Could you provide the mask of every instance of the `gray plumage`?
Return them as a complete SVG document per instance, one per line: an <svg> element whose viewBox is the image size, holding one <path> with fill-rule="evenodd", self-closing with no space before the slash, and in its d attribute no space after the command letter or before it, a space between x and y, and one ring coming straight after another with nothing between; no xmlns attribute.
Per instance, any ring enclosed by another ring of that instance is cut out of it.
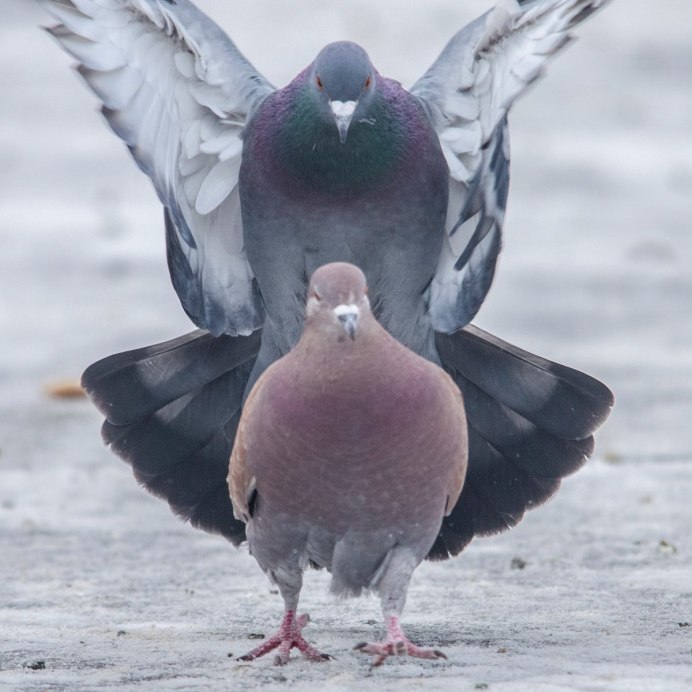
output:
<svg viewBox="0 0 692 692"><path fill-rule="evenodd" d="M179 339L107 358L86 369L83 386L106 417L103 439L132 466L137 479L195 526L222 534L237 545L246 538L244 523L234 518L224 478L247 394L265 369L292 349L301 337L308 276L322 263L349 260L365 271L374 315L393 337L423 357L444 367L464 395L468 425L469 463L462 495L443 521L426 557L439 560L458 553L474 538L507 529L556 492L562 478L580 467L593 451L593 433L608 415L614 399L605 385L581 373L525 352L469 324L490 289L500 248L509 177L508 110L570 38L572 28L608 0L540 0L518 3L506 0L454 36L434 63L409 91L377 72L363 49L347 41L328 45L288 86L277 90L253 68L224 33L188 0L39 0L61 22L49 31L79 61L78 71L101 101L106 120L153 183L164 208L168 266L179 301L199 330ZM295 619L286 624L287 631L301 626Z"/></svg>
<svg viewBox="0 0 692 692"><path fill-rule="evenodd" d="M246 535L224 492L225 463L231 451L244 397L263 369L295 344L301 333L307 276L319 263L347 259L366 270L375 314L391 335L450 372L466 399L471 454L467 482L460 502L446 521L428 557L438 559L459 553L472 538L506 529L557 491L561 478L580 467L593 450L593 431L607 418L613 399L607 388L584 374L531 355L468 324L490 287L499 250L508 183L507 112L512 103L540 73L549 57L569 40L569 30L604 1L549 0L497 7L455 35L437 60L409 92L377 73L363 49L347 41L329 45L290 85L278 91L259 75L221 30L186 0L41 0L62 23L50 31L80 62L80 72L104 103L104 114L152 180L165 207L168 260L173 283L186 311L202 330L166 343L106 358L84 372L84 386L106 417L104 440L133 467L137 479L195 525L240 543Z"/></svg>
<svg viewBox="0 0 692 692"><path fill-rule="evenodd" d="M351 264L335 263L317 269L310 284L305 330L294 349L263 372L248 398L240 420L230 464L229 486L236 517L246 522L250 552L278 586L284 600L287 617L295 618L303 571L310 562L332 572L332 588L338 595L357 595L365 588L378 592L387 624L401 615L411 574L434 544L444 516L452 511L461 491L467 464L467 445L464 409L459 389L443 370L404 347L381 327L370 312L364 274ZM406 639L396 635L382 646L408 645ZM410 647L409 654L436 657ZM266 642L257 651L266 654ZM393 651L377 651L384 657Z"/></svg>
<svg viewBox="0 0 692 692"><path fill-rule="evenodd" d="M470 322L490 286L499 249L507 193L508 161L506 114L512 103L541 72L548 59L568 41L570 28L607 0L544 0L523 5L501 4L457 34L410 92L378 74L363 51L352 44L331 45L287 87L277 91L249 63L217 25L186 0L40 0L61 23L50 31L80 63L79 72L103 102L103 112L115 133L125 141L139 166L151 177L166 211L168 255L173 284L185 309L197 326L216 334L247 334L264 324L264 341L256 373L291 347L299 336L306 277L325 261L350 260L363 267L371 287L375 312L391 333L418 352L435 359L432 330L450 333ZM342 147L327 102L357 101L348 140ZM277 157L276 146L304 154L318 148L317 162L338 176L327 189L314 191L313 180L329 180L309 160ZM261 122L277 121L284 132L277 141L262 137L257 147L253 134L266 135ZM353 153L369 151L374 160L389 155L387 169L378 172ZM303 132L293 121L301 121L305 110L319 114L314 126ZM347 192L358 211L351 213L338 192ZM277 161L284 164L273 181L270 176ZM294 221L308 212L297 232Z"/></svg>

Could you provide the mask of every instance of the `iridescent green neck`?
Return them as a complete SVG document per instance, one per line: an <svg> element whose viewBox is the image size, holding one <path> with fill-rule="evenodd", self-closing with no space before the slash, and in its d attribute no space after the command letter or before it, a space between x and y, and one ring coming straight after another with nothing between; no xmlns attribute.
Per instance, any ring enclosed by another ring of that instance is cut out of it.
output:
<svg viewBox="0 0 692 692"><path fill-rule="evenodd" d="M380 97L375 97L371 103L365 122L354 121L351 125L346 143L341 143L334 123L323 121L313 95L300 88L293 95L293 103L282 126L278 153L286 173L310 185L311 189L336 194L357 194L363 188L375 187L388 181L403 159L406 152L404 128L392 115L389 105Z"/></svg>

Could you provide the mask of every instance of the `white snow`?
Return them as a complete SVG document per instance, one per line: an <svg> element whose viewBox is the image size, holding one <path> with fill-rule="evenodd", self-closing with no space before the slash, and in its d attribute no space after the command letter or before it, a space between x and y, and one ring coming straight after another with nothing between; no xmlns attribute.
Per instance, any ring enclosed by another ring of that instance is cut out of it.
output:
<svg viewBox="0 0 692 692"><path fill-rule="evenodd" d="M85 366L104 355L173 337L191 329L168 282L161 210L151 187L95 112L95 100L68 68L70 61L37 26L48 19L28 0L4 0L0 28L0 384L0 689L43 690L147 689L470 690L553 692L558 690L669 691L692 689L692 91L692 5L686 0L613 2L578 31L581 39L551 64L547 75L512 112L512 182L504 251L496 281L477 324L516 344L604 379L617 394L616 410L598 435L595 459L567 482L551 504L528 514L519 527L499 537L477 540L456 561L424 565L416 572L403 622L412 640L444 649L448 662L389 661L375 672L352 645L382 635L376 599L333 601L324 574L308 573L302 607L313 615L307 638L338 659L318 666L296 658L279 670L268 659L242 665L226 655L252 649L251 633L270 633L278 624L282 605L248 553L179 523L164 504L138 488L128 468L101 445L99 414L84 400L48 399L42 388L53 380L78 376ZM381 72L410 85L431 63L453 32L490 5L480 0L377 0L205 2L199 3L232 35L245 55L275 84L287 83L329 40L352 39L364 45Z"/></svg>

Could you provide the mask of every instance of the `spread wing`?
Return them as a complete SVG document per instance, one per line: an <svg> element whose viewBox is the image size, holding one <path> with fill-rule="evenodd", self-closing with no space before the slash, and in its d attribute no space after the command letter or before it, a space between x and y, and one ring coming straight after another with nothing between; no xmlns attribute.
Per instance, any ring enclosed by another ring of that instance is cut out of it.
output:
<svg viewBox="0 0 692 692"><path fill-rule="evenodd" d="M493 9L455 35L432 66L411 89L427 110L439 135L442 149L450 169L450 198L446 239L435 276L430 287L429 308L435 330L449 334L467 324L475 315L491 285L499 252L509 183L509 144L507 128L507 113L512 104L542 74L548 60L571 40L570 30L610 0L538 0L520 4L514 0L504 0Z"/></svg>
<svg viewBox="0 0 692 692"><path fill-rule="evenodd" d="M187 0L39 0L60 23L48 30L78 62L78 71L103 104L102 111L113 131L125 142L139 167L151 178L165 210L168 260L172 281L183 306L195 324L215 334L248 334L262 324L262 307L251 270L245 256L237 187L244 123L273 87L251 66L221 29Z"/></svg>

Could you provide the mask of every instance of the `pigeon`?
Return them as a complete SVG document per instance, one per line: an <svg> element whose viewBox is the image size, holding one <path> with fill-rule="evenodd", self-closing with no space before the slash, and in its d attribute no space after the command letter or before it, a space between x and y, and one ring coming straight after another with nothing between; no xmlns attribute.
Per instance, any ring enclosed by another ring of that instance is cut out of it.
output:
<svg viewBox="0 0 692 692"><path fill-rule="evenodd" d="M267 367L293 350L302 335L309 277L323 264L349 261L365 273L373 315L395 340L448 373L462 393L467 418L468 468L460 498L443 519L426 557L435 561L459 554L475 536L488 536L516 525L527 511L553 497L564 477L580 468L594 451L593 433L608 417L614 398L607 387L590 376L528 353L471 324L489 290L500 250L509 179L508 110L542 73L549 59L571 41L573 29L608 0L505 0L453 36L438 58L409 90L376 71L363 47L346 41L330 44L287 86L277 89L251 65L225 33L188 0L40 0L59 23L49 31L78 62L77 71L101 101L103 117L153 183L164 210L167 257L173 288L197 330L176 339L104 358L86 369L81 382L106 419L102 429L105 442L132 467L136 479L195 527L222 535L237 546L246 540L246 523L236 518L225 479L245 401Z"/></svg>
<svg viewBox="0 0 692 692"><path fill-rule="evenodd" d="M278 632L240 659L249 661L278 648L275 664L285 664L294 646L312 661L328 658L303 639L302 630L310 616L296 614L304 569L309 563L331 571L331 590L339 596L360 594L365 589L379 594L387 631L386 641L356 645L358 650L375 656L373 665L379 665L392 654L432 659L445 657L442 652L411 644L399 624L410 577L435 542L444 514L449 514L459 498L467 467L467 440L464 408L459 388L443 369L403 346L378 323L370 309L365 274L352 264L336 262L317 268L309 284L304 332L293 349L262 372L243 409L230 462L228 481L236 518L246 523L250 552L280 590L286 611Z"/></svg>
<svg viewBox="0 0 692 692"><path fill-rule="evenodd" d="M500 247L509 178L507 109L540 76L549 58L570 42L570 30L608 0L539 0L521 5L514 0L503 2L456 34L432 65L409 90L377 72L364 49L348 40L330 44L287 86L277 90L248 61L221 29L187 0L39 0L61 22L49 31L78 62L77 70L102 103L106 122L127 145L138 166L151 178L165 210L167 256L172 282L184 309L196 326L215 335L246 335L263 328L260 352L247 391L267 364L288 352L300 336L307 279L318 266L331 261L352 261L364 270L372 293L374 314L392 335L424 357L437 361L434 332L451 334L471 322L491 286Z"/></svg>

